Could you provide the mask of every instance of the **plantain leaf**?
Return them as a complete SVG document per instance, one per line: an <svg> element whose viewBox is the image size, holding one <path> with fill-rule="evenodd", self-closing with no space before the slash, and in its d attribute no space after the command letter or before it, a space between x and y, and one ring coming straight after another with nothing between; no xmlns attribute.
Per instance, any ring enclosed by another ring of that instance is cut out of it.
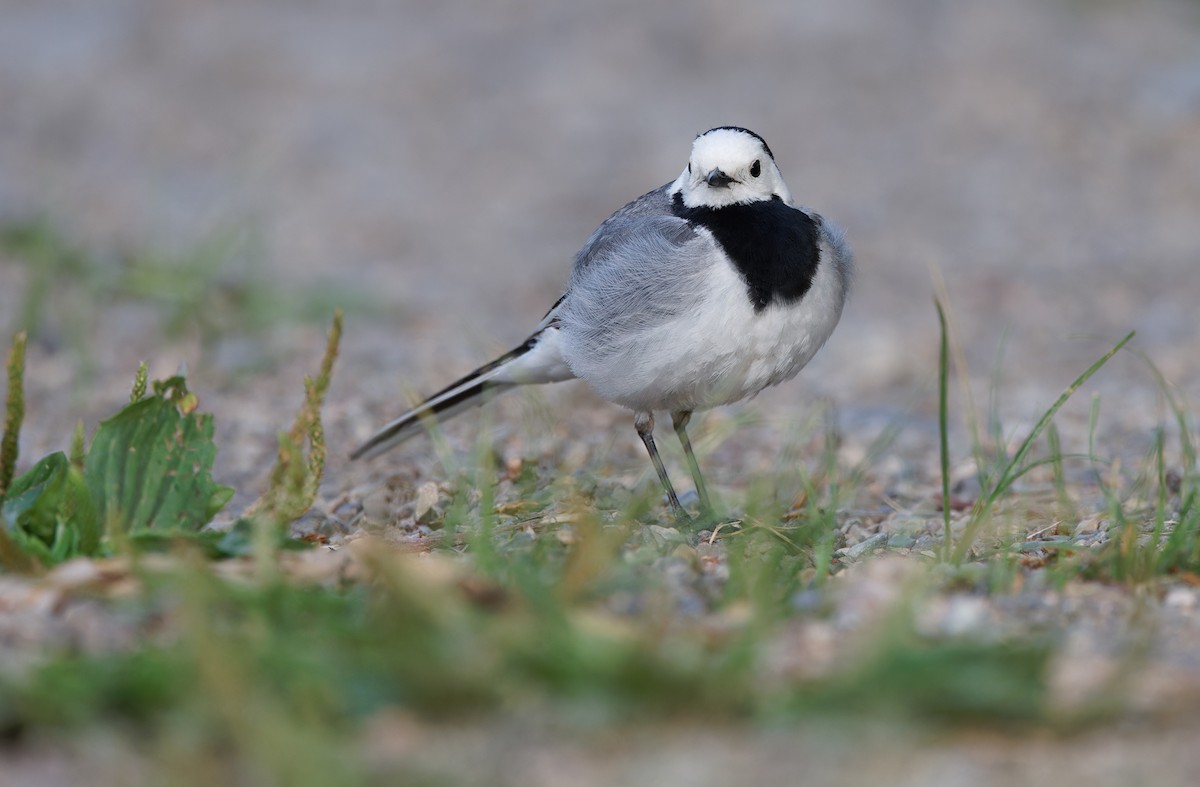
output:
<svg viewBox="0 0 1200 787"><path fill-rule="evenodd" d="M102 533L101 518L83 474L71 464L65 454L57 452L44 458L12 483L0 506L0 520L11 539L27 553L46 563L57 563L74 556L94 554L98 549Z"/></svg>
<svg viewBox="0 0 1200 787"><path fill-rule="evenodd" d="M99 426L87 456L85 475L93 496L99 503L101 520L120 522L130 534L150 529L162 531L197 531L211 520L233 496L234 489L214 483L210 471L217 451L213 441L214 422L210 414L195 412L196 396L188 391L183 376L153 383L154 394L132 403Z"/></svg>
<svg viewBox="0 0 1200 787"><path fill-rule="evenodd" d="M208 558L246 557L254 554L254 521L241 517L227 531L207 530L196 532L145 530L130 536L139 552L164 552L183 544L189 544L200 549ZM282 530L277 530L272 535L273 544L280 549L290 551L303 551L314 547L313 542L291 538Z"/></svg>

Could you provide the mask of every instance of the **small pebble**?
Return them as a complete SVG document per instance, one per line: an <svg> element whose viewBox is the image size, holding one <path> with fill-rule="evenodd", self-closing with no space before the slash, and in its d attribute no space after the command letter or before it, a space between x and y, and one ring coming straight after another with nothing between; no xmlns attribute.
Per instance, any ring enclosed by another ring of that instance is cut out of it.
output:
<svg viewBox="0 0 1200 787"><path fill-rule="evenodd" d="M1197 607L1197 592L1194 588L1180 587L1174 587L1167 591L1163 602L1166 607L1184 610L1191 610Z"/></svg>
<svg viewBox="0 0 1200 787"><path fill-rule="evenodd" d="M418 486L414 508L414 516L417 522L430 523L436 518L437 513L435 509L440 497L440 493L436 483L429 481Z"/></svg>
<svg viewBox="0 0 1200 787"><path fill-rule="evenodd" d="M381 486L362 498L361 508L366 519L372 522L380 523L389 522L395 513L391 492Z"/></svg>

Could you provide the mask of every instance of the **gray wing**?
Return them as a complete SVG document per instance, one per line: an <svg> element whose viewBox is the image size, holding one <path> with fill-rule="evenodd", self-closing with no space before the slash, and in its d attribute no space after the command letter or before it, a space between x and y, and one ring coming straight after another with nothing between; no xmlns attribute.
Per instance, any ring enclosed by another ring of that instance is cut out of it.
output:
<svg viewBox="0 0 1200 787"><path fill-rule="evenodd" d="M715 241L706 233L699 233L689 222L672 214L666 185L626 205L603 223L578 253L568 291L552 314L564 336L568 363L574 366L581 356L596 361L627 349L656 328L694 310L698 301L705 297L704 284L712 266L719 260Z"/></svg>
<svg viewBox="0 0 1200 787"><path fill-rule="evenodd" d="M630 202L615 212L598 227L575 255L572 282L595 260L610 257L627 239L636 226L638 219L671 216L671 199L666 192L672 184L668 183ZM539 323L535 332L551 325L559 323L561 307L570 295L570 287L550 308Z"/></svg>
<svg viewBox="0 0 1200 787"><path fill-rule="evenodd" d="M671 199L667 192L671 184L668 183L630 202L614 213L595 230L575 256L575 275L594 260L604 258L626 237L630 228L636 225L639 220L656 217L671 216Z"/></svg>

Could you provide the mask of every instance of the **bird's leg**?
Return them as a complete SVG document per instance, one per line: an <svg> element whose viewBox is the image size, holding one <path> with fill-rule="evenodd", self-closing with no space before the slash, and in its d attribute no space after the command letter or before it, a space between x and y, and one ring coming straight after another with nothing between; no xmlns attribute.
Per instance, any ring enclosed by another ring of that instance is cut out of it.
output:
<svg viewBox="0 0 1200 787"><path fill-rule="evenodd" d="M700 501L702 512L707 515L713 512L708 491L693 451L691 443L686 431L686 427L690 420L692 411L679 411L672 413L673 427L684 450Z"/></svg>
<svg viewBox="0 0 1200 787"><path fill-rule="evenodd" d="M635 415L635 427L651 458L672 509L676 516L682 518L688 518L674 490L657 450L653 436L654 419L651 412L640 412Z"/></svg>

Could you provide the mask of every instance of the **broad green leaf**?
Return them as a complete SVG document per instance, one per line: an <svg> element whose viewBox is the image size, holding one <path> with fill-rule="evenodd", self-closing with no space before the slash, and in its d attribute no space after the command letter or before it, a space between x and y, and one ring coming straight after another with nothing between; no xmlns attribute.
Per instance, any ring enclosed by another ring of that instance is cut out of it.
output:
<svg viewBox="0 0 1200 787"><path fill-rule="evenodd" d="M233 496L234 489L216 484L210 474L216 450L213 440L214 423L211 415L195 412L195 396L187 391L183 377L175 377L154 384L154 394L131 404L99 425L87 457L85 475L104 522L113 518L131 532L153 529L163 531L196 531L209 522Z"/></svg>
<svg viewBox="0 0 1200 787"><path fill-rule="evenodd" d="M102 534L101 520L84 475L71 465L65 454L57 452L44 458L26 473L14 481L0 505L0 517L8 534L23 550L46 563L57 563L74 556L95 554Z"/></svg>
<svg viewBox="0 0 1200 787"><path fill-rule="evenodd" d="M183 544L190 544L203 550L206 555L211 558L245 557L253 554L254 546L253 530L256 525L251 519L240 518L227 530L204 530L197 532L162 532L155 530L143 531L130 535L139 552L164 552ZM288 537L285 531L277 529L272 534L273 544L280 549L290 551L304 551L316 545L312 542Z"/></svg>

